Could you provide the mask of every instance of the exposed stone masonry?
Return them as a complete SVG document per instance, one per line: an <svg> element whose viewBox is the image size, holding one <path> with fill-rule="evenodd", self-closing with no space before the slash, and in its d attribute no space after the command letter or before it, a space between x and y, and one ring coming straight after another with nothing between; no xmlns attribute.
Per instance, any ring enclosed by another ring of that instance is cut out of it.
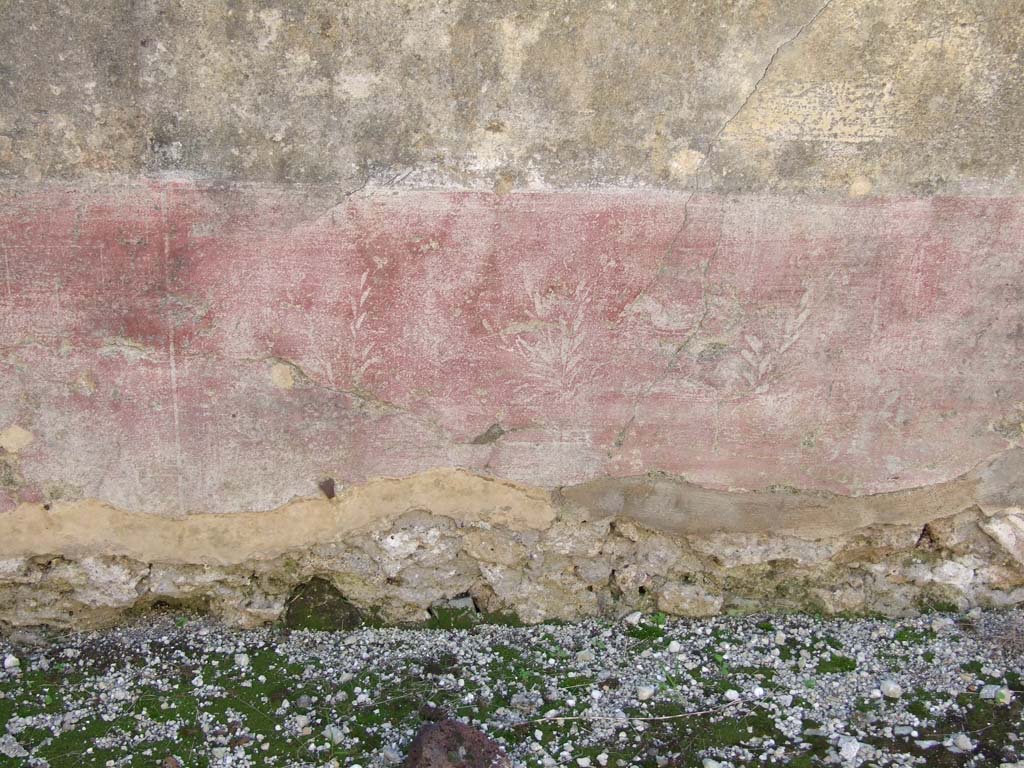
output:
<svg viewBox="0 0 1024 768"><path fill-rule="evenodd" d="M712 615L723 611L802 610L904 614L931 607L1003 606L1024 600L1024 517L1018 508L983 508L975 502L932 517L924 497L938 495L950 501L972 487L983 504L999 494L991 490L992 476L1014 470L1019 457L1002 458L956 483L961 489L930 489L873 500L877 512L891 517L894 509L908 510L900 521L839 524L825 535L810 528L711 532L696 518L691 532L675 524L675 532L636 521L641 504L622 514L604 514L580 502L609 495L609 487L564 489L554 494L459 472L435 471L403 480L375 481L330 499L300 501L275 512L200 516L174 520L86 504L11 514L13 529L1 544L0 621L11 624L104 625L132 610L159 602L200 607L245 627L279 619L292 590L313 578L324 578L367 615L394 622L425 620L431 607L467 593L481 611L513 614L526 622L624 613L641 608L685 616ZM780 492L796 505L809 503L805 495L783 490L740 502L769 507ZM633 493L653 498L656 481L629 480ZM81 530L99 520L105 523L89 538ZM719 491L720 505L738 501ZM685 483L673 483L685 498Z"/></svg>

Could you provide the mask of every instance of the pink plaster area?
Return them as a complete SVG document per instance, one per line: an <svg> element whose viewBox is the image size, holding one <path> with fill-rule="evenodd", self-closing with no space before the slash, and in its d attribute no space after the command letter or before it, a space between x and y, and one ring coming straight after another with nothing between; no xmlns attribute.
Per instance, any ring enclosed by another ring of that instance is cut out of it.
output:
<svg viewBox="0 0 1024 768"><path fill-rule="evenodd" d="M94 496L131 509L162 511L264 509L311 492L323 474L345 483L445 466L465 467L549 488L598 477L664 471L713 487L754 489L778 484L861 495L948 480L1019 440L1024 398L1024 200L983 198L835 200L782 196L720 197L619 190L494 194L428 191L363 194L325 203L325 192L267 187L140 183L92 190L53 186L8 188L0 199L0 376L3 380L0 427L18 423L36 438L17 456L21 481L0 506L42 496ZM292 373L293 387L281 387L281 364Z"/></svg>

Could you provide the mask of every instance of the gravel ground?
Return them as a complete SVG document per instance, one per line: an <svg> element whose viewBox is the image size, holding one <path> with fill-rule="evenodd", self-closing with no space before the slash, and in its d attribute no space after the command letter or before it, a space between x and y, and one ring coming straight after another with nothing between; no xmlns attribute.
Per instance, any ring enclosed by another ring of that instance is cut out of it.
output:
<svg viewBox="0 0 1024 768"><path fill-rule="evenodd" d="M521 627L481 623L467 629L379 628L340 633L269 629L237 631L198 616L157 611L113 630L73 634L12 630L0 642L5 667L0 677L0 764L23 766L383 766L400 764L415 732L426 721L455 716L498 739L519 766L897 766L1024 766L1021 676L1024 672L1024 611L973 613L963 616L933 614L903 621L768 615L689 620L634 614L620 620Z"/></svg>

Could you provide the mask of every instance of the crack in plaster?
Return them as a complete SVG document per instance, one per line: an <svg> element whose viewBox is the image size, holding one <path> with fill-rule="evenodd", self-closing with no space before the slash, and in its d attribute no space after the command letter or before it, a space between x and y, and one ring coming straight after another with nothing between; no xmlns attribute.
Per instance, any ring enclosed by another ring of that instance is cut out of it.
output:
<svg viewBox="0 0 1024 768"><path fill-rule="evenodd" d="M712 137L694 172L694 186L683 202L682 222L670 241L664 257L658 265L651 280L641 289L627 307L633 305L646 294L660 278L689 222L689 211L691 202L700 189L701 173L718 146L724 133L746 108L757 93L783 49L795 43L822 15L835 0L826 0L808 20L798 27L796 32L777 46L753 87L737 109L727 118ZM710 259L706 260L702 276L702 298L704 309L700 318L694 328L672 353L664 371L642 391L634 401L630 418L618 432L613 445L614 449L619 449L623 446L636 419L640 402L671 373L682 351L700 329L708 314L706 287L707 265L717 254L720 245L716 243L715 249Z"/></svg>
<svg viewBox="0 0 1024 768"><path fill-rule="evenodd" d="M782 50L796 42L819 18L832 4L835 0L827 0L813 15L809 20L799 27L796 33L776 47L761 75L755 83L751 91L737 110L728 118L715 135L709 145L709 149L704 159L706 160L717 145L719 140L729 125L737 119L757 93ZM701 166L705 163L702 159Z"/></svg>

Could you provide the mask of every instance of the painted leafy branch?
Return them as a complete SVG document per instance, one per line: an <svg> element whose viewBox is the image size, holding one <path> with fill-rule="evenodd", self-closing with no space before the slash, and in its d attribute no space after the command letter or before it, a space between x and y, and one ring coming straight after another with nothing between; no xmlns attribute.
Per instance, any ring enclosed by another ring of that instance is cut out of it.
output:
<svg viewBox="0 0 1024 768"><path fill-rule="evenodd" d="M751 334L745 334L745 340L748 346L746 349L741 350L740 355L748 365L747 369L743 370L742 375L749 385L756 388L771 369L773 361L773 352L766 348L759 338Z"/></svg>
<svg viewBox="0 0 1024 768"><path fill-rule="evenodd" d="M585 327L586 312L591 299L590 288L581 282L575 289L571 298L567 300L556 297L546 298L535 292L531 295L533 306L527 313L527 322L516 325L520 329L511 340L506 339L506 349L516 354L524 362L523 375L524 381L516 389L517 394L525 394L528 400L552 396L567 400L574 398L590 373L586 360L587 333Z"/></svg>
<svg viewBox="0 0 1024 768"><path fill-rule="evenodd" d="M373 354L376 347L376 342L368 339L364 327L368 315L367 302L373 291L372 278L380 268L379 264L372 274L368 268L361 275L356 293L350 300L351 317L349 327L354 353L352 364L351 376L354 383L358 384L367 371L380 362L380 358Z"/></svg>
<svg viewBox="0 0 1024 768"><path fill-rule="evenodd" d="M802 328L810 313L811 288L807 288L802 295L795 313L786 323L784 336L779 349L780 354L785 353L799 338Z"/></svg>
<svg viewBox="0 0 1024 768"><path fill-rule="evenodd" d="M812 293L811 288L806 288L796 308L785 324L780 342L775 350L770 349L763 341L753 334L745 334L744 339L747 346L739 354L746 364L742 372L743 377L749 386L753 388L758 395L767 392L769 387L768 376L774 369L779 357L785 353L799 340L802 329L810 314Z"/></svg>

